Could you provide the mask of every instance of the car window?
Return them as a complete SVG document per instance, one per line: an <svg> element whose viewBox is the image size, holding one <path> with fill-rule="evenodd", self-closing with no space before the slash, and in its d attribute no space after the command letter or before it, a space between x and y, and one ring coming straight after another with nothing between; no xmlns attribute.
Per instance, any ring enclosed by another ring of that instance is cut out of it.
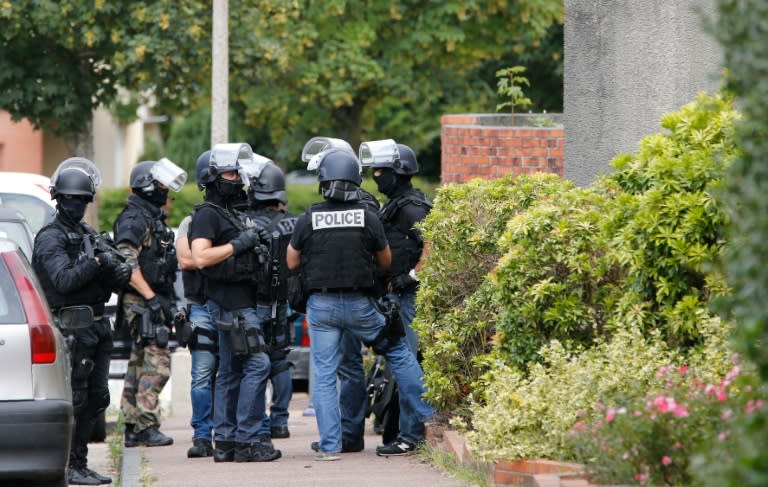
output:
<svg viewBox="0 0 768 487"><path fill-rule="evenodd" d="M45 202L36 197L22 194L12 193L0 193L0 200L2 200L3 205L11 207L17 210L25 216L32 230L35 234L46 224L53 220L55 213L55 209Z"/></svg>
<svg viewBox="0 0 768 487"><path fill-rule="evenodd" d="M33 243L30 239L30 236L27 229L23 224L18 222L4 221L0 221L0 237L9 239L16 243L30 262L32 258Z"/></svg>
<svg viewBox="0 0 768 487"><path fill-rule="evenodd" d="M13 280L2 258L0 258L0 325L5 324L15 324L24 323L26 319L20 299Z"/></svg>

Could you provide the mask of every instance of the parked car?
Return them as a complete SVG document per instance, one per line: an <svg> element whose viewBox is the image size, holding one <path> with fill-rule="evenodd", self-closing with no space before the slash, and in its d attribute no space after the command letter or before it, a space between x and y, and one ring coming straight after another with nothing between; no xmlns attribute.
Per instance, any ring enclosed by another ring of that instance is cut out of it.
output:
<svg viewBox="0 0 768 487"><path fill-rule="evenodd" d="M295 381L309 381L310 340L309 336L307 319L305 313L293 312L289 314L288 320L293 324L292 331L292 343L288 357L288 360L294 364L292 372L292 379Z"/></svg>
<svg viewBox="0 0 768 487"><path fill-rule="evenodd" d="M67 485L66 467L69 455L73 421L73 412L70 379L71 366L64 337L55 325L39 283L27 260L15 243L7 239L0 239L0 368L3 372L0 376L0 484L5 485Z"/></svg>
<svg viewBox="0 0 768 487"><path fill-rule="evenodd" d="M26 219L22 214L12 207L0 206L0 238L6 238L16 243L25 256L31 262L34 243L34 234Z"/></svg>
<svg viewBox="0 0 768 487"><path fill-rule="evenodd" d="M0 202L5 206L13 207L25 216L34 234L54 218L56 210L56 203L50 198L50 178L38 174L18 172L1 172L0 177Z"/></svg>

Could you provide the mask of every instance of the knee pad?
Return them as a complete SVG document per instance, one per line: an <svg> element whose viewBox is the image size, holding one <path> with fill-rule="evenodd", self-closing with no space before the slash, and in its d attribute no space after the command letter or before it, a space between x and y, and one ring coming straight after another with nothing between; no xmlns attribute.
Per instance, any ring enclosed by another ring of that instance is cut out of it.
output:
<svg viewBox="0 0 768 487"><path fill-rule="evenodd" d="M88 397L87 390L83 389L73 389L72 393L73 399L73 405L74 415L76 416L83 411L84 411L88 403Z"/></svg>
<svg viewBox="0 0 768 487"><path fill-rule="evenodd" d="M90 409L96 414L98 414L105 410L109 406L110 402L110 394L108 389L104 389L93 391L89 396L89 400L88 404Z"/></svg>

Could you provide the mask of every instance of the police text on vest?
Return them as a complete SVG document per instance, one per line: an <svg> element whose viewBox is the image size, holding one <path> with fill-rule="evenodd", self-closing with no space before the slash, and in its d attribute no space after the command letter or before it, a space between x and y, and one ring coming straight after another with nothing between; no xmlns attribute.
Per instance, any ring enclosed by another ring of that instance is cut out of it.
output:
<svg viewBox="0 0 768 487"><path fill-rule="evenodd" d="M365 226L365 209L352 209L352 210L321 212L316 212L312 214L312 229L316 230L332 228L361 227Z"/></svg>

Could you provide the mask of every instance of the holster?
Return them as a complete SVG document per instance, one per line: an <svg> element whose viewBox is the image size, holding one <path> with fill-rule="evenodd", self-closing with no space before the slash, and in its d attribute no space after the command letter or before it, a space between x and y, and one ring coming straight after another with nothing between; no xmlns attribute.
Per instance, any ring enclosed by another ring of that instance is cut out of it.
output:
<svg viewBox="0 0 768 487"><path fill-rule="evenodd" d="M261 343L259 330L255 328L246 328L244 318L240 315L236 315L231 323L227 322L217 321L215 323L221 330L230 332L231 347L235 355L244 356L262 352L264 348Z"/></svg>

